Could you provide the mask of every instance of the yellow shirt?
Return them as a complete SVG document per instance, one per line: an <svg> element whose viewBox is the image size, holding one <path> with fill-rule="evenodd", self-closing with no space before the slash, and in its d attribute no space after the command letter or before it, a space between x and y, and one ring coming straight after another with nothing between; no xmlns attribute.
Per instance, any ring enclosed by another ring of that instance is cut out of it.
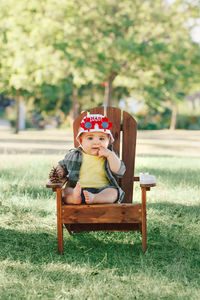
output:
<svg viewBox="0 0 200 300"><path fill-rule="evenodd" d="M82 188L87 188L85 187L92 188L101 188L110 184L106 176L105 170L104 167L104 161L105 159L103 157L99 158L98 156L90 155L83 152L82 153L82 162L80 170L79 179L80 185L81 183Z"/></svg>

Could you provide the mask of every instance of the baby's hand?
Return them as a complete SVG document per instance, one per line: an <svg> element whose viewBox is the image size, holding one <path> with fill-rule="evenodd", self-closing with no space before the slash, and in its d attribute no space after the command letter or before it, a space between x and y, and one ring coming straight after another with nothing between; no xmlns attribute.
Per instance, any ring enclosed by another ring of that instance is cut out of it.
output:
<svg viewBox="0 0 200 300"><path fill-rule="evenodd" d="M109 149L102 147L99 148L98 156L100 157L104 157L108 158L111 152Z"/></svg>
<svg viewBox="0 0 200 300"><path fill-rule="evenodd" d="M63 168L59 165L57 165L56 168L58 174L60 178L63 178L64 176L64 172Z"/></svg>

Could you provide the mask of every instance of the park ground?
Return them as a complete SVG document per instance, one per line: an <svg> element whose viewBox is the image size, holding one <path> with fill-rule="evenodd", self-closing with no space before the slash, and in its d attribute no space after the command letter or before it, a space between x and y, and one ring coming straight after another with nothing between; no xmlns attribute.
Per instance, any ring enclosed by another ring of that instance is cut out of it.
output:
<svg viewBox="0 0 200 300"><path fill-rule="evenodd" d="M64 247L65 251L63 255L57 255L56 226L56 211L55 194L44 187L51 167L56 164L73 145L72 136L69 130L24 131L16 135L9 131L0 131L0 214L0 299L4 300L11 299L105 299L175 299L199 299L200 289L200 233L199 229L200 201L200 131L138 131L135 176L142 172L149 172L157 177L157 186L148 193L148 250L144 255L141 250L141 237L139 233L131 232L123 233L119 232L81 233L70 237L66 231L64 237ZM134 189L134 202L140 202L140 189L136 182Z"/></svg>

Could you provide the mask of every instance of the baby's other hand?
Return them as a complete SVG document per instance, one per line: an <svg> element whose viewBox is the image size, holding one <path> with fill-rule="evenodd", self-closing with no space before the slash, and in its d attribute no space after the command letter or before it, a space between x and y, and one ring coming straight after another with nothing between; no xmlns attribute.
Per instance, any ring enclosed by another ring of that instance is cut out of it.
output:
<svg viewBox="0 0 200 300"><path fill-rule="evenodd" d="M58 174L60 178L63 178L64 176L64 172L63 168L59 165L57 165L56 168Z"/></svg>
<svg viewBox="0 0 200 300"><path fill-rule="evenodd" d="M104 157L108 158L108 156L109 156L111 151L109 149L102 147L99 148L98 156L100 157Z"/></svg>

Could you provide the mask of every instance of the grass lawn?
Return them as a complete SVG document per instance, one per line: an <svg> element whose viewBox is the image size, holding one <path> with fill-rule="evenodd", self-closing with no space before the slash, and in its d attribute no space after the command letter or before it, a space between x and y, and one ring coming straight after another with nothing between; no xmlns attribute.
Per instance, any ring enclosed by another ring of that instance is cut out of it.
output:
<svg viewBox="0 0 200 300"><path fill-rule="evenodd" d="M176 131L172 133L168 131L157 131L139 132L138 138L135 176L141 172L148 172L155 175L157 179L157 186L147 193L148 225L148 251L143 255L141 248L141 234L133 232L123 233L119 232L81 233L69 236L66 230L64 236L64 247L65 251L63 255L57 255L56 218L56 207L55 194L45 187L49 171L72 145L72 138L69 132L59 131L34 131L22 132L17 136L8 132L0 132L0 192L0 300L18 299L25 299L134 299L175 299L200 299L200 289L200 191L199 187L200 177L200 131ZM134 192L134 202L140 202L140 189L136 182Z"/></svg>

